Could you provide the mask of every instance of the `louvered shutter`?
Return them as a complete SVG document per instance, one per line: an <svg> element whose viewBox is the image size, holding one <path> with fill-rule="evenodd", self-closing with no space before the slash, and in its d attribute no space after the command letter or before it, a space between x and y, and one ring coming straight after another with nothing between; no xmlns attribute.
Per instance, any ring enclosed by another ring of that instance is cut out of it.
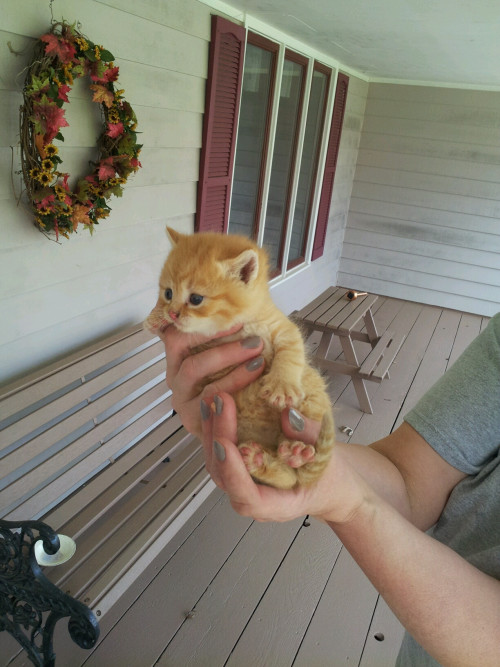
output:
<svg viewBox="0 0 500 667"><path fill-rule="evenodd" d="M200 177L198 187L197 207L195 226L195 231L209 231L226 232L228 224L231 186L233 171L239 107L242 83L245 40L245 29L219 16L213 16L206 97L202 148L200 162Z"/></svg>
<svg viewBox="0 0 500 667"><path fill-rule="evenodd" d="M335 174L344 116L348 91L349 79L346 75L339 73L337 83L334 102L334 106L322 186L312 254L312 261L323 255L327 227L332 195Z"/></svg>

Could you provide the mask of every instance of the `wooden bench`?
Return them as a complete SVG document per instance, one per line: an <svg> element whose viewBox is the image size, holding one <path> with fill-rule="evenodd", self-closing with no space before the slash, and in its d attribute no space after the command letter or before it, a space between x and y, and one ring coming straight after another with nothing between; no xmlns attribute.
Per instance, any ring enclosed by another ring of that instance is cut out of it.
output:
<svg viewBox="0 0 500 667"><path fill-rule="evenodd" d="M15 383L0 391L0 518L12 521L40 519L60 533L68 535L76 541L77 551L69 561L56 567L44 568L45 575L60 588L88 606L101 619L109 610L214 488L205 469L200 443L183 428L171 405L171 393L165 384L165 361L163 344L137 326L90 347Z"/></svg>
<svg viewBox="0 0 500 667"><path fill-rule="evenodd" d="M346 374L351 376L360 406L363 411L371 414L373 411L364 381L373 381L379 383L384 379L389 377L389 369L404 340L404 336L397 337L389 330L379 335L372 314L372 308L379 296L364 293L357 298L356 293L341 287L330 287L299 311L293 313L293 319L303 327L307 336L318 330L322 335L320 343L314 357L319 366L328 372ZM334 335L339 338L344 355L344 361L331 360L327 357ZM370 343L372 349L360 364L354 346L354 340ZM364 325L364 330L360 330L360 325Z"/></svg>

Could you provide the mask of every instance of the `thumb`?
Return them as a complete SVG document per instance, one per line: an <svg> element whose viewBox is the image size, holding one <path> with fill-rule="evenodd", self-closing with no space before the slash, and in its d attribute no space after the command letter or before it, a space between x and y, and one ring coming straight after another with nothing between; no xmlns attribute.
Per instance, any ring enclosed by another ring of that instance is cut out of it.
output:
<svg viewBox="0 0 500 667"><path fill-rule="evenodd" d="M295 440L299 440L307 444L314 445L318 438L321 428L321 423L305 417L293 408L282 410L281 417L281 421L282 429L287 437Z"/></svg>

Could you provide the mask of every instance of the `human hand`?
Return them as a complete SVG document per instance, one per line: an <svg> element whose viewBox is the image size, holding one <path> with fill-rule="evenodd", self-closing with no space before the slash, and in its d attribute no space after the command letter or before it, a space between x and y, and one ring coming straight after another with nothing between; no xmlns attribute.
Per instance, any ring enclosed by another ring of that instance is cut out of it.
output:
<svg viewBox="0 0 500 667"><path fill-rule="evenodd" d="M207 469L215 483L228 494L232 506L239 514L263 521L287 521L308 514L331 522L342 523L348 521L365 499L366 485L364 481L349 464L344 454L344 446L339 443L335 446L328 466L317 482L309 487L299 487L289 490L281 490L255 483L248 472L236 444L237 432L237 416L234 401L229 394L220 392L211 399L207 396L201 403L203 442ZM319 433L320 424L301 416L294 410L283 410L282 415L282 429L287 437L314 445Z"/></svg>
<svg viewBox="0 0 500 667"><path fill-rule="evenodd" d="M234 327L211 338L197 334L186 334L179 331L172 324L156 332L165 345L167 368L167 384L172 391L172 405L180 417L186 429L201 438L200 400L204 397L213 395L220 392L228 392L232 393L241 389L257 379L264 369L263 359L260 355L264 343L257 337L248 338L231 342L221 340L221 344L193 355L191 349L210 340L221 339L237 332L242 326ZM233 365L237 365L230 373L208 385L200 392L200 386L205 378Z"/></svg>

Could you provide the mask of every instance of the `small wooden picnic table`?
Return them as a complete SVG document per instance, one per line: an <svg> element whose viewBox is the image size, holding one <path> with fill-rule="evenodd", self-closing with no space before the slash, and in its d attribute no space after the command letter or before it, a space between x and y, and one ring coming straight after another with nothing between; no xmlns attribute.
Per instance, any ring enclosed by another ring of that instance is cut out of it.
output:
<svg viewBox="0 0 500 667"><path fill-rule="evenodd" d="M308 336L314 331L322 331L322 337L314 358L320 367L329 372L351 375L361 410L368 413L373 413L365 382L372 381L380 383L385 378L389 378L389 369L404 340L404 336L397 336L388 330L379 335L373 317L372 308L379 296L366 293L356 296L356 292L340 287L329 287L308 305L293 314L293 319L305 327ZM338 336L344 353L344 361L326 359L334 336ZM353 344L355 340L369 343L372 348L367 357L360 363ZM359 327L359 322L363 321L364 327ZM349 294L355 294L354 298L349 298Z"/></svg>

